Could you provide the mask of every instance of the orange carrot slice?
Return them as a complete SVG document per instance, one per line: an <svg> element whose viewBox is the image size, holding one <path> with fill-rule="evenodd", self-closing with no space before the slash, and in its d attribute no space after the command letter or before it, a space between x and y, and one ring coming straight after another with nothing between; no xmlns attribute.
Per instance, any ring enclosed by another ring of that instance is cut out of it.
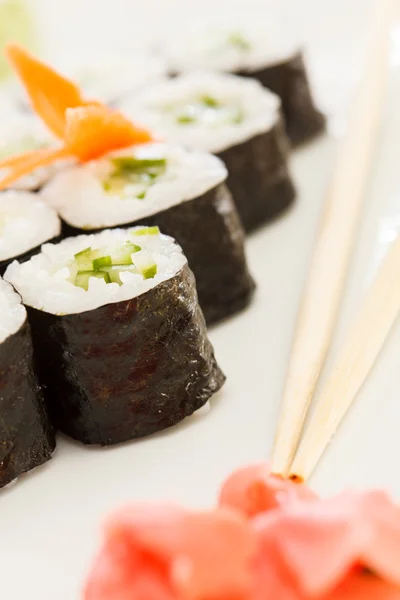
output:
<svg viewBox="0 0 400 600"><path fill-rule="evenodd" d="M120 113L99 105L92 105L84 107L73 108L66 111L66 122L64 136L64 147L44 149L16 156L6 159L0 163L0 169L8 169L9 171L5 177L0 180L0 190L8 187L17 180L37 168L48 165L62 158L75 157L84 162L96 159L110 152L137 144L149 142L153 139L149 132L134 125Z"/></svg>
<svg viewBox="0 0 400 600"><path fill-rule="evenodd" d="M61 75L45 64L35 58L18 45L8 45L6 49L7 56L22 82L30 98L32 106L35 111L56 137L62 139L64 134L66 109L86 104L81 95L79 88L72 82Z"/></svg>
<svg viewBox="0 0 400 600"><path fill-rule="evenodd" d="M37 155L38 150L33 150L33 151L22 153L16 155L10 156L0 161L0 171L7 168L8 169L18 166L21 161L25 161L28 157Z"/></svg>
<svg viewBox="0 0 400 600"><path fill-rule="evenodd" d="M111 151L128 147L137 144L150 142L153 138L149 132L134 125L119 112L110 109L104 106L88 106L67 110L67 122L65 132L65 144L71 154L77 157L83 162L98 158Z"/></svg>
<svg viewBox="0 0 400 600"><path fill-rule="evenodd" d="M10 168L10 172L2 179L0 179L0 190L6 189L12 184L23 176L28 174L40 167L46 166L58 160L70 157L70 152L64 147L59 148L44 149L18 156Z"/></svg>

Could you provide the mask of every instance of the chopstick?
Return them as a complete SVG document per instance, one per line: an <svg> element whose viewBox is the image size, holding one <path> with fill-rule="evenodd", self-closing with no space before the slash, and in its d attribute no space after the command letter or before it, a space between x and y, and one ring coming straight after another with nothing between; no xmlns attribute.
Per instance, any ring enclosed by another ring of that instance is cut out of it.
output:
<svg viewBox="0 0 400 600"><path fill-rule="evenodd" d="M286 476L298 445L304 423L330 343L339 306L356 233L369 171L385 93L388 62L389 36L394 0L376 0L371 17L371 38L365 73L353 106L353 112L347 134L338 151L336 167L328 193L314 250L309 274L303 294L297 321L286 383L283 395L281 413L274 445L271 468L274 473Z"/></svg>
<svg viewBox="0 0 400 600"><path fill-rule="evenodd" d="M376 360L400 311L400 237L398 237L390 249L375 279L364 300L350 329L326 384L323 390L317 406L289 472L289 476L295 479L304 480L310 476L341 421L350 407Z"/></svg>

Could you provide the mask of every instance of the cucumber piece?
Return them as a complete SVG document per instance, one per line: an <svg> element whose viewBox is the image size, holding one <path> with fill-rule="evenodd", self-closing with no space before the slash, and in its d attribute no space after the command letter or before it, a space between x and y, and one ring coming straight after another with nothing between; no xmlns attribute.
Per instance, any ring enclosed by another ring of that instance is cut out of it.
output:
<svg viewBox="0 0 400 600"><path fill-rule="evenodd" d="M110 176L109 178L102 182L103 190L111 195L117 195L119 196L123 194L125 187L127 183L122 177L114 176Z"/></svg>
<svg viewBox="0 0 400 600"><path fill-rule="evenodd" d="M89 281L91 277L96 277L94 278L103 279L107 283L111 282L110 278L109 273L90 270L91 271L84 271L80 272L76 275L74 284L79 287L87 291L89 286Z"/></svg>
<svg viewBox="0 0 400 600"><path fill-rule="evenodd" d="M243 122L245 117L244 111L240 108L238 108L233 112L232 117L232 123L235 124L239 124Z"/></svg>
<svg viewBox="0 0 400 600"><path fill-rule="evenodd" d="M132 231L133 234L137 236L152 235L157 235L161 232L160 231L158 226L154 226L150 227L146 227Z"/></svg>
<svg viewBox="0 0 400 600"><path fill-rule="evenodd" d="M108 274L111 283L117 283L118 285L122 285L122 282L120 278L120 273L125 272L138 273L133 264L129 265L118 265L109 267L105 267L105 268L101 270Z"/></svg>
<svg viewBox="0 0 400 600"><path fill-rule="evenodd" d="M132 157L118 157L111 160L114 167L118 170L121 175L133 173L150 172L157 172L165 170L166 166L166 158L154 159L139 159Z"/></svg>
<svg viewBox="0 0 400 600"><path fill-rule="evenodd" d="M78 268L78 272L87 271L94 271L93 263L94 259L98 258L100 254L100 250L93 250L89 247L81 251L74 256Z"/></svg>
<svg viewBox="0 0 400 600"><path fill-rule="evenodd" d="M100 269L103 267L111 266L112 262L111 256L103 256L93 260L93 270L96 271L102 270Z"/></svg>
<svg viewBox="0 0 400 600"><path fill-rule="evenodd" d="M227 41L231 45L242 51L247 51L251 50L251 45L249 41L239 32L232 32L229 36Z"/></svg>
<svg viewBox="0 0 400 600"><path fill-rule="evenodd" d="M176 118L177 123L180 124L186 125L187 124L191 124L197 121L198 120L195 116L187 114L181 114L180 116L179 114Z"/></svg>
<svg viewBox="0 0 400 600"><path fill-rule="evenodd" d="M140 270L143 277L145 279L153 278L157 273L157 266L155 263L145 267L141 267Z"/></svg>
<svg viewBox="0 0 400 600"><path fill-rule="evenodd" d="M90 247L81 251L74 256L76 262L78 267L78 271L89 271L93 270L93 266L92 251Z"/></svg>
<svg viewBox="0 0 400 600"><path fill-rule="evenodd" d="M205 95L201 97L201 103L206 106L212 108L217 108L219 105L220 107L220 102L216 99L213 97L209 95Z"/></svg>
<svg viewBox="0 0 400 600"><path fill-rule="evenodd" d="M111 263L113 266L118 265L132 265L132 257L131 255L141 250L141 247L139 245L129 242L125 242L122 246L115 248L111 253Z"/></svg>

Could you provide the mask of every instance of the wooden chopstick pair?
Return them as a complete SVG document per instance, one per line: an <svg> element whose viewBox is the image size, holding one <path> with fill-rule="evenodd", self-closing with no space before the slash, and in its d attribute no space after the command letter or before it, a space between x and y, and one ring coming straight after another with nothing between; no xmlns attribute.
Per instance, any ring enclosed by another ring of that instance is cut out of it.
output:
<svg viewBox="0 0 400 600"><path fill-rule="evenodd" d="M352 118L346 135L339 149L336 167L329 191L300 308L272 459L272 472L303 480L309 477L373 365L400 309L400 239L389 252L352 325L321 395L319 404L312 418L296 455L305 421L330 344L358 225L387 85L390 35L395 0L375 0L375 8L371 17L371 41L364 77L354 104Z"/></svg>

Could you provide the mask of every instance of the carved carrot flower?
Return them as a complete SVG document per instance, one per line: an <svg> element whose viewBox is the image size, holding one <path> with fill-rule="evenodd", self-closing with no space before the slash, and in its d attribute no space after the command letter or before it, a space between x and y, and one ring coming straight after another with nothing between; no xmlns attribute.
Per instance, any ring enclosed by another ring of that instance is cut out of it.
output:
<svg viewBox="0 0 400 600"><path fill-rule="evenodd" d="M13 45L7 47L7 56L23 83L34 110L47 127L61 143L57 146L33 151L8 158L0 162L0 172L6 171L4 177L0 179L0 190L8 187L18 179L38 168L46 166L63 159L73 159L83 162L98 158L112 151L151 141L152 137L149 132L136 126L117 111L113 110L98 102L85 100L76 85L17 46Z"/></svg>

